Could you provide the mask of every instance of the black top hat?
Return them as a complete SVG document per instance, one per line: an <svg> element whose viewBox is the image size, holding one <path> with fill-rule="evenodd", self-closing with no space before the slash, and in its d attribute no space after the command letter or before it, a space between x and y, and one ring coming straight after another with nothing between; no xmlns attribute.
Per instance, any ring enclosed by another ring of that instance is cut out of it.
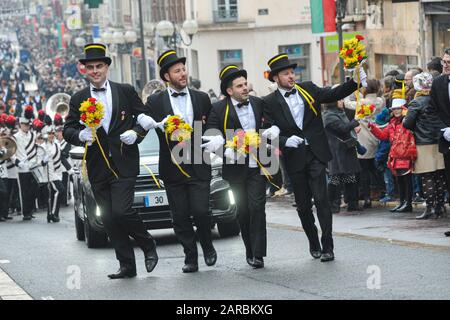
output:
<svg viewBox="0 0 450 320"><path fill-rule="evenodd" d="M229 65L224 67L221 71L219 75L219 79L221 80L220 88L223 95L228 96L228 94L226 90L229 83L230 82L239 77L243 77L247 79L247 71L243 69L238 69L240 68L235 65Z"/></svg>
<svg viewBox="0 0 450 320"><path fill-rule="evenodd" d="M270 71L268 79L272 82L274 82L273 77L274 76L283 70L291 68L295 69L298 65L295 63L290 63L288 57L288 55L284 53L275 56L268 61L268 64L271 70Z"/></svg>
<svg viewBox="0 0 450 320"><path fill-rule="evenodd" d="M186 63L186 58L184 57L178 58L175 50L168 50L160 55L157 61L158 64L160 68L160 76L163 81L168 81L164 76L168 69L173 65L180 62L184 64Z"/></svg>
<svg viewBox="0 0 450 320"><path fill-rule="evenodd" d="M106 46L102 44L96 43L90 43L92 44L87 44L84 48L85 58L78 61L84 65L88 62L93 61L102 61L109 65L110 65L112 61L111 58L107 57L106 54Z"/></svg>

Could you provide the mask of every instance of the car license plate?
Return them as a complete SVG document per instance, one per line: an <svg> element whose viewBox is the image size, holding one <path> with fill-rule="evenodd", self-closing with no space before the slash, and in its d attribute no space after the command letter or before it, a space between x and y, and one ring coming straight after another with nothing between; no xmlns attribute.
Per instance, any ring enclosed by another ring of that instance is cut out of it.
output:
<svg viewBox="0 0 450 320"><path fill-rule="evenodd" d="M153 207L164 206L168 205L168 201L166 193L165 192L163 193L156 193L147 195L144 197L144 201L145 207Z"/></svg>

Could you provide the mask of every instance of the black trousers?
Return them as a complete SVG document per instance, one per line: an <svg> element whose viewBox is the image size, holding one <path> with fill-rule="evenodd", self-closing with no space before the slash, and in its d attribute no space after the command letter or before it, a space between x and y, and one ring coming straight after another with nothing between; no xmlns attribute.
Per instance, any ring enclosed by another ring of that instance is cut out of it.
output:
<svg viewBox="0 0 450 320"><path fill-rule="evenodd" d="M69 176L68 172L63 172L62 175L62 186L64 187L64 191L65 190L63 194L61 194L61 205L66 206L68 205L69 180Z"/></svg>
<svg viewBox="0 0 450 320"><path fill-rule="evenodd" d="M397 180L399 192L400 202L401 203L405 202L411 205L412 201L413 192L412 187L412 175L413 174L409 173L408 174L401 176L397 176Z"/></svg>
<svg viewBox="0 0 450 320"><path fill-rule="evenodd" d="M318 160L312 152L309 147L306 147L306 163L304 169L298 172L290 173L290 177L293 188L298 214L308 239L311 250L320 250L321 247L318 236L318 230L315 224L315 220L312 210L312 196L317 210L317 214L322 233L321 241L323 253L332 253L334 248L332 234L332 215L328 199L327 191L326 170L327 165Z"/></svg>
<svg viewBox="0 0 450 320"><path fill-rule="evenodd" d="M8 179L6 178L0 178L0 217L6 218L8 215L8 211L9 207L8 206L8 191L7 187Z"/></svg>
<svg viewBox="0 0 450 320"><path fill-rule="evenodd" d="M229 182L236 201L238 219L241 231L241 235L246 249L246 256L249 258L266 256L267 241L265 203L266 205L265 188L266 178L260 174L260 168L248 169L248 174L246 180L238 183L234 182Z"/></svg>
<svg viewBox="0 0 450 320"><path fill-rule="evenodd" d="M21 206L19 198L19 194L18 179L12 178L13 179L8 178L7 187L8 191L8 200L9 208L12 209L16 209L17 211L21 211Z"/></svg>
<svg viewBox="0 0 450 320"><path fill-rule="evenodd" d="M51 197L50 208L48 208L48 212L52 215L59 217L59 212L63 195L64 195L65 191L62 181L58 180L54 181L50 181L51 190Z"/></svg>
<svg viewBox="0 0 450 320"><path fill-rule="evenodd" d="M197 235L204 253L209 253L214 250L212 242L211 229L212 224L211 217L209 210L210 181L203 181L195 178L191 178L187 181L182 183L166 185L166 190L171 211L174 231L179 241L183 247L185 255L185 263L198 263L198 254L196 240L196 236L191 218L193 218L197 231Z"/></svg>
<svg viewBox="0 0 450 320"><path fill-rule="evenodd" d="M32 173L28 172L26 173L19 173L19 186L21 198L21 202L22 212L23 216L26 217L31 216L33 211L35 208L35 201L37 196L38 184Z"/></svg>
<svg viewBox="0 0 450 320"><path fill-rule="evenodd" d="M444 154L445 172L447 183L447 190L450 195L450 152L448 152ZM450 198L449 196L449 200L450 202Z"/></svg>
<svg viewBox="0 0 450 320"><path fill-rule="evenodd" d="M91 184L95 199L100 209L102 222L115 250L117 259L119 260L121 266L136 268L134 250L129 236L133 237L141 249L145 252L154 249L155 244L153 238L147 231L141 219L136 211L132 208L134 197L134 189L137 178L121 178L117 179L113 176L104 182Z"/></svg>

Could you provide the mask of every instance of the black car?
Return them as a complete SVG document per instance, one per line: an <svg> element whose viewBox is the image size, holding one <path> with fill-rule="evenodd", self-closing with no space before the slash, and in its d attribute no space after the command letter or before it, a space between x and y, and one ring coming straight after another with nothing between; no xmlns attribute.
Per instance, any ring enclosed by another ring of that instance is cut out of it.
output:
<svg viewBox="0 0 450 320"><path fill-rule="evenodd" d="M139 143L141 169L135 187L134 207L143 220L148 229L160 229L173 228L171 214L163 181L158 178L159 142L156 133L152 129L140 145ZM95 201L89 181L82 178L81 167L84 151L84 147L74 147L69 153L74 163L73 188L76 237L81 241L85 241L89 248L101 247L107 244L108 239L101 221L101 212ZM233 193L228 183L221 178L222 158L212 155L212 174L210 200L210 213L212 217L213 227L217 225L220 237L236 236L240 233L236 215L236 207Z"/></svg>

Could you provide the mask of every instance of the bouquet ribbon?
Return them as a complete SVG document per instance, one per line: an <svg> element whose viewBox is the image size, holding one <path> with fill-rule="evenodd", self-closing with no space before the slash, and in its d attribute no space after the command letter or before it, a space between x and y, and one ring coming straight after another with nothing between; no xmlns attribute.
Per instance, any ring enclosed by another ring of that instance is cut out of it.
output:
<svg viewBox="0 0 450 320"><path fill-rule="evenodd" d="M149 173L158 187L160 190L161 188L161 186L158 180L153 172L147 165L143 164L142 165Z"/></svg>
<svg viewBox="0 0 450 320"><path fill-rule="evenodd" d="M91 128L94 140L95 141L96 141L98 145L102 155L109 169L114 175L117 179L119 178L117 174L112 168L106 156L104 151L98 138L97 133L95 128ZM82 172L83 177L86 181L87 177L86 162L86 160L88 149L88 142L86 142L85 145L85 149L83 157Z"/></svg>
<svg viewBox="0 0 450 320"><path fill-rule="evenodd" d="M310 108L315 114L317 116L318 116L318 112L317 111L314 107L313 105L315 101L309 93L298 85L296 84L295 83L295 87L308 104Z"/></svg>
<svg viewBox="0 0 450 320"><path fill-rule="evenodd" d="M169 136L167 132L165 132L166 143L168 147L171 157L172 162L174 163L182 174L188 178L192 178L191 177L187 172L185 172L182 168L177 162L175 158L172 153L172 150L170 149L169 140Z"/></svg>

